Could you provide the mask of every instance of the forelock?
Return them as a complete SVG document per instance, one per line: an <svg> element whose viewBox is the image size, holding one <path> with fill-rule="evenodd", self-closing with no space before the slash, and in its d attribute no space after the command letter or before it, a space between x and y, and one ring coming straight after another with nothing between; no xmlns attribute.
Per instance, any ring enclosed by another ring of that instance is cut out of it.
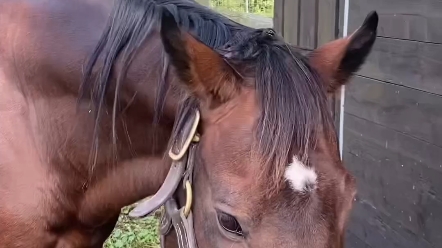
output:
<svg viewBox="0 0 442 248"><path fill-rule="evenodd" d="M307 164L309 151L316 146L319 133L327 135L327 138L334 138L333 124L328 105L325 85L317 73L309 64L307 59L296 49L288 44L271 29L258 29L251 31L246 31L239 33L223 47L219 50L229 63L245 76L255 78L255 87L258 101L260 105L260 115L257 125L255 145L253 151L258 160L263 165L261 179L267 183L267 193L272 194L277 193L284 185L284 178L287 166L294 155L301 163Z"/></svg>

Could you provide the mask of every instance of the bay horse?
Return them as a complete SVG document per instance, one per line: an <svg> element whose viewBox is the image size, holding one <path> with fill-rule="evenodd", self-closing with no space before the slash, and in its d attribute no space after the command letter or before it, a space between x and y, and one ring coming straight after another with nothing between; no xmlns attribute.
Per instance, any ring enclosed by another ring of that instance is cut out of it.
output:
<svg viewBox="0 0 442 248"><path fill-rule="evenodd" d="M0 0L0 246L11 248L100 248L113 229L122 207L152 196L149 200L140 202L130 215L134 217L144 216L164 205L160 231L163 247L217 247L344 248L344 234L356 189L355 180L343 165L338 152L337 139L327 101L363 64L375 41L378 19L376 12L370 13L361 27L350 36L332 41L305 55L283 40L273 29L255 29L244 26L190 0Z"/></svg>

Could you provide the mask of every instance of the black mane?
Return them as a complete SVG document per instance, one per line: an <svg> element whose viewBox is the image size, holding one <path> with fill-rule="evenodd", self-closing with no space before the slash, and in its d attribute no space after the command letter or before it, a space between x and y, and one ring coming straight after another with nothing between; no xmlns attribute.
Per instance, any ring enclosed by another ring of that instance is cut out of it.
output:
<svg viewBox="0 0 442 248"><path fill-rule="evenodd" d="M183 30L187 30L201 41L225 56L226 60L239 68L240 73L248 74L256 79L255 87L262 112L258 123L256 148L257 154L265 166L263 173L274 176L274 182L279 185L289 158L294 155L307 163L308 150L315 145L317 132L329 132L332 121L328 108L325 87L316 73L309 65L306 59L292 47L287 44L270 29L253 29L237 23L191 0L117 0L107 26L99 42L86 67L81 93L82 97L91 96L95 107L97 132L101 111L110 81L110 75L117 57L124 66L117 74L116 90L117 96L120 85L134 56L147 37L160 27L162 14L165 10L170 12ZM160 79L155 108L155 122L159 119L169 84L166 76L170 64L164 52L162 78ZM180 107L172 136L174 138L190 110L198 107L197 101L189 96ZM92 77L92 71L101 55L105 62L99 69L98 81Z"/></svg>

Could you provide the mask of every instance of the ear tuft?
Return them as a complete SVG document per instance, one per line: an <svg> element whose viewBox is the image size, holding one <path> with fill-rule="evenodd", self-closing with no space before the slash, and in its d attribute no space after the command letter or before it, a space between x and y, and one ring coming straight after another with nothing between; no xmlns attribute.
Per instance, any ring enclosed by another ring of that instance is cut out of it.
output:
<svg viewBox="0 0 442 248"><path fill-rule="evenodd" d="M181 83L186 86L187 90L196 97L210 104L210 106L216 106L227 101L237 93L239 88L236 75L231 67L220 55L197 38L190 34L181 30L173 14L164 8L162 13L160 33L163 45L166 53L170 60L171 65L173 65L176 74L179 78Z"/></svg>
<svg viewBox="0 0 442 248"><path fill-rule="evenodd" d="M364 21L360 29L371 30L375 32L376 32L378 25L379 19L378 15L376 11L371 11L367 16Z"/></svg>
<svg viewBox="0 0 442 248"><path fill-rule="evenodd" d="M379 20L378 15L375 11L369 13L360 28L353 33L348 39L350 40L348 45L344 56L339 67L340 72L340 78L337 79L342 82L347 81L354 73L358 71L363 64L370 53L376 39L377 34L378 20Z"/></svg>
<svg viewBox="0 0 442 248"><path fill-rule="evenodd" d="M353 74L357 72L364 63L371 51L377 37L377 30L379 19L378 15L375 10L368 14L360 28L357 29L354 33L349 36L329 42L311 52L309 55L309 60L312 65L321 75L327 83L327 92L333 94L338 88L347 83Z"/></svg>
<svg viewBox="0 0 442 248"><path fill-rule="evenodd" d="M161 22L161 29L160 33L164 48L167 54L172 54L175 56L168 56L171 58L171 62L174 66L181 79L187 82L192 81L190 73L191 70L189 62L191 58L186 50L186 43L183 38L183 34L178 25L174 17L168 10L164 8L162 15Z"/></svg>

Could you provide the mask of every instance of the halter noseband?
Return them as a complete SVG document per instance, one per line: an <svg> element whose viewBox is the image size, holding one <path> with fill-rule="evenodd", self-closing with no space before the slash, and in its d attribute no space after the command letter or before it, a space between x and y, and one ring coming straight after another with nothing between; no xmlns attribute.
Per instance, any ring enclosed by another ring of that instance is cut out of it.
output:
<svg viewBox="0 0 442 248"><path fill-rule="evenodd" d="M161 247L165 248L165 237L170 234L171 229L174 228L176 233L179 248L197 248L193 225L192 205L193 199L192 183L193 175L195 149L199 141L199 137L196 131L200 120L200 115L199 110L195 112L186 123L170 149L169 156L172 160L172 164L165 180L163 184L156 194L149 199L147 199L138 204L129 214L132 217L141 217L149 215L164 205L161 217L159 232L160 236ZM183 207L179 208L175 199L178 195L180 190L184 190L186 197L186 203ZM182 188L178 186L182 183Z"/></svg>

